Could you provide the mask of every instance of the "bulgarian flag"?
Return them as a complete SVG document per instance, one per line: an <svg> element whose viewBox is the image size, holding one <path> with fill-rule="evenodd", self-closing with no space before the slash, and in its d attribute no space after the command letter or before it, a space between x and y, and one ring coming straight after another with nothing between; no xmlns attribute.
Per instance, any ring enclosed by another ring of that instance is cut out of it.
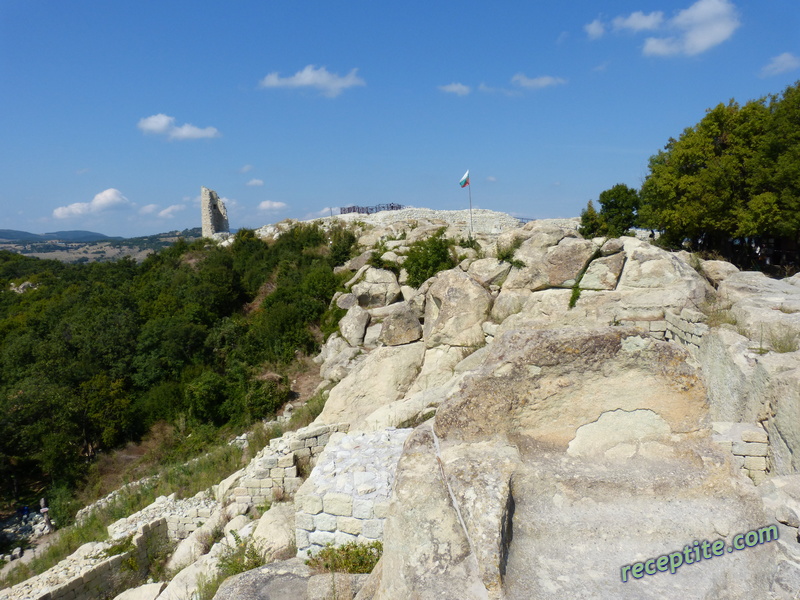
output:
<svg viewBox="0 0 800 600"><path fill-rule="evenodd" d="M470 184L469 179L469 170L467 170L467 171L462 178L459 183L462 188L466 187Z"/></svg>

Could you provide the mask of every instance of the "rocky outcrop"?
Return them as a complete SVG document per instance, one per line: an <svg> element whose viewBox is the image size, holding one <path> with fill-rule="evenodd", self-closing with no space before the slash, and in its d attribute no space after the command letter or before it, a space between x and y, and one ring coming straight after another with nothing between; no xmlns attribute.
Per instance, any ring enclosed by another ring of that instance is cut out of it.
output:
<svg viewBox="0 0 800 600"><path fill-rule="evenodd" d="M772 579L762 566L773 558L775 549L767 544L680 572L681 582L660 573L644 581L620 579L620 567L681 549L695 539L717 539L763 526L767 522L754 488L731 476L730 459L711 441L705 392L697 370L686 362L689 354L679 346L654 340L632 329L611 328L590 332L573 330L508 332L495 340L480 368L467 375L458 389L440 406L432 428L419 428L409 441L398 467L396 493L387 523L382 577L376 598L406 597L433 598L661 598L674 596L676 588L692 590L693 597L766 597ZM488 456L498 464L481 466Z"/></svg>

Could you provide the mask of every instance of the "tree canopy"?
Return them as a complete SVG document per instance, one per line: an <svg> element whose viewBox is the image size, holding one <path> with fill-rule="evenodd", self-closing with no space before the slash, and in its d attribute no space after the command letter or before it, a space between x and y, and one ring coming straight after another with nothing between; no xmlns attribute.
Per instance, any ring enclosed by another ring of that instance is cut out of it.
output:
<svg viewBox="0 0 800 600"><path fill-rule="evenodd" d="M642 186L639 219L639 226L661 230L667 243L676 245L686 241L695 249L715 250L742 264L754 259L753 252L771 243L780 254L779 260L797 262L796 246L800 229L800 87L796 83L781 94L739 104L733 100L710 109L697 125L685 129L678 139L671 138L663 149L649 159L649 172Z"/></svg>
<svg viewBox="0 0 800 600"><path fill-rule="evenodd" d="M265 369L279 370L300 352L312 352L318 342L310 326L320 322L341 279L333 274L333 267L349 258L355 238L349 230L326 232L315 226L298 226L267 245L250 231L239 231L231 247L223 248L200 241L190 244L181 241L138 264L126 258L116 262L69 265L0 251L0 428L0 494L8 498L19 491L18 481L26 476L47 480L54 484L69 484L79 478L94 455L138 438L156 421L180 422L199 427L244 424L274 413L288 398L289 388L285 377L263 379ZM21 294L11 291L10 284L30 281L36 285Z"/></svg>

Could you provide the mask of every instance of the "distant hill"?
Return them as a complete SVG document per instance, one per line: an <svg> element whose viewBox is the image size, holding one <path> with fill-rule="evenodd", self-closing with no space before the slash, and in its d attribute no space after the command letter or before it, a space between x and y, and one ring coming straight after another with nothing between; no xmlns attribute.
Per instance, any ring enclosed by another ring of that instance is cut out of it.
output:
<svg viewBox="0 0 800 600"><path fill-rule="evenodd" d="M112 237L99 233L80 230L60 231L42 234L36 234L18 230L4 229L0 229L0 240L11 242L63 241L68 242L84 242L84 243L101 241L116 240L123 239L119 237Z"/></svg>

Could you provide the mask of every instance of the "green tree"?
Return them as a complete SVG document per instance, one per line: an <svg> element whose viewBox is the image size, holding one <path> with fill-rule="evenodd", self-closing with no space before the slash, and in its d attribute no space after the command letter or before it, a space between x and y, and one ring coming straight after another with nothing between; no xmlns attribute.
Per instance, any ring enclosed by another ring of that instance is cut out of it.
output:
<svg viewBox="0 0 800 600"><path fill-rule="evenodd" d="M596 210L591 199L587 204L586 209L581 212L581 224L579 228L579 233L585 238L589 238L606 235L606 224Z"/></svg>
<svg viewBox="0 0 800 600"><path fill-rule="evenodd" d="M623 184L617 184L611 188L602 192L598 199L601 207L600 216L605 228L604 234L613 237L619 237L636 225L637 213L639 206L639 195L638 191Z"/></svg>

